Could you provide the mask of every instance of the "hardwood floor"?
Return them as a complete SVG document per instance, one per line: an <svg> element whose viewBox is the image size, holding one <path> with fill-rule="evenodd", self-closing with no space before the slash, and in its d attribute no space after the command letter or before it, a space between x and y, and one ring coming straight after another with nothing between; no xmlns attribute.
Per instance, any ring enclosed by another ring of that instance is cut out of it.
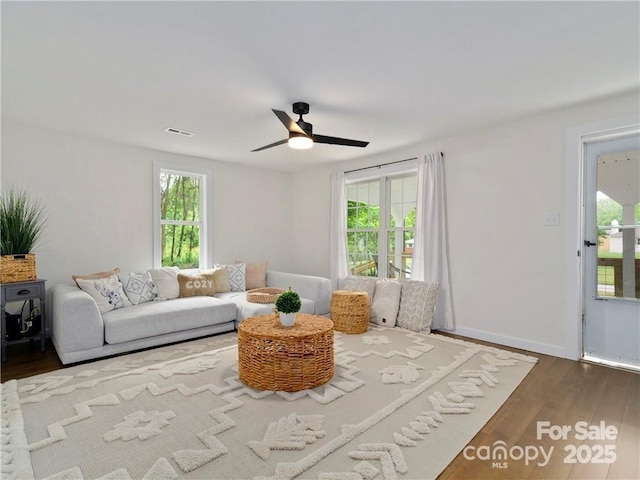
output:
<svg viewBox="0 0 640 480"><path fill-rule="evenodd" d="M474 340L470 341L535 356L540 360L513 394L467 446L467 456L482 456L484 451L489 451L500 441L509 453L505 460L468 460L462 452L439 476L439 480L504 479L605 479L640 480L640 374L528 352ZM44 353L27 344L9 346L7 360L2 364L1 375L2 382L56 370L63 367L51 344ZM547 422L552 434L558 428L570 428L565 439L554 440L546 433L539 435L538 422ZM610 439L582 439L581 433L585 428L598 435L608 428ZM519 453L527 450L532 457L535 451L539 457L530 461L518 457ZM594 461L615 454L616 458L613 463L598 463ZM549 459L546 465L541 453L542 448ZM577 462L568 463L572 458Z"/></svg>

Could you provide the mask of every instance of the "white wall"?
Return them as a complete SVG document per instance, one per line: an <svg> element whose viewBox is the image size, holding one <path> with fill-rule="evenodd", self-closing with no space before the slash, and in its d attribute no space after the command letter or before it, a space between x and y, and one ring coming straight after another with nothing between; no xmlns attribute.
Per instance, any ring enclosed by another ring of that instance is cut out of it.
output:
<svg viewBox="0 0 640 480"><path fill-rule="evenodd" d="M576 180L567 178L566 139L568 128L581 124L638 113L639 99L637 94L602 100L496 126L353 162L335 165L294 175L293 197L294 255L297 270L329 276L329 172L405 159L430 151L444 151L452 292L457 333L549 354L573 357L575 339L565 338L566 322L578 321L566 316L567 304L578 300L568 297L565 281L567 264L565 243L567 215L576 215L577 207L566 196L567 184ZM560 213L560 226L543 226L544 214Z"/></svg>
<svg viewBox="0 0 640 480"><path fill-rule="evenodd" d="M49 218L40 247L36 249L38 277L48 279L48 286L59 281L70 282L70 275L94 272L119 267L125 271L144 270L153 266L152 169L154 160L188 166L209 169L213 176L213 196L211 205L215 219L212 258L217 264L243 260L251 262L269 260L271 268L292 271L293 264L290 258L291 186L290 174L237 166L231 164L111 143L5 122L2 126L2 189L10 186L25 187L49 205Z"/></svg>
<svg viewBox="0 0 640 480"><path fill-rule="evenodd" d="M129 271L152 266L152 161L176 161L213 170L215 232L212 258L217 262L269 260L272 268L329 277L329 173L408 158L429 151L445 152L445 180L447 193L451 275L456 331L464 335L549 354L571 357L577 340L567 333L576 329L567 313L575 309L578 287L566 270L575 264L575 250L566 247L576 235L577 197L567 194L577 179L567 177L567 172L578 172L577 164L567 168L567 133L577 126L630 115L638 116L640 101L637 93L584 104L359 160L293 174L278 173L202 159L125 146L8 123L2 125L2 186L26 185L50 204L51 216L42 247L37 250L38 274L51 282L68 281L70 274L92 272L118 266ZM546 212L560 212L560 225L553 228L542 224Z"/></svg>

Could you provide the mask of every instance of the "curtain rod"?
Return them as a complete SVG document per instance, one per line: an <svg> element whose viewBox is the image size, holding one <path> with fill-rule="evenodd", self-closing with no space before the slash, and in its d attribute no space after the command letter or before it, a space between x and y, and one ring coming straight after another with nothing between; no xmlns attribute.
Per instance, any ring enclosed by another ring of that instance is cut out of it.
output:
<svg viewBox="0 0 640 480"><path fill-rule="evenodd" d="M418 157L414 157L406 159L397 161L396 161L384 163L372 166L366 167L350 170L343 172L346 174L369 169L377 168L381 168L381 167L409 161L416 160L417 158ZM443 152L440 152L441 157L445 157L444 156Z"/></svg>

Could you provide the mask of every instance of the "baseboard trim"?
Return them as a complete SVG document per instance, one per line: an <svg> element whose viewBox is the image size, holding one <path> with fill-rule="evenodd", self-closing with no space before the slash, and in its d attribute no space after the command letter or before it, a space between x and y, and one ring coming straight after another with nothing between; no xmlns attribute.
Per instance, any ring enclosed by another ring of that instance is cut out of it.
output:
<svg viewBox="0 0 640 480"><path fill-rule="evenodd" d="M520 338L500 335L490 332L463 327L457 327L449 331L455 334L470 338L494 343L537 353L575 360L577 360L566 347L530 341Z"/></svg>

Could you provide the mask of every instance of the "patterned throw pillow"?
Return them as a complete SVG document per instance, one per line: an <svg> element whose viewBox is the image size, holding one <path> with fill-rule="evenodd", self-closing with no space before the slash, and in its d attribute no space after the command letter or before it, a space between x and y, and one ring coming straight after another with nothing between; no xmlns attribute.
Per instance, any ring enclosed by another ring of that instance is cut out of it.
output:
<svg viewBox="0 0 640 480"><path fill-rule="evenodd" d="M371 306L371 310L370 321L377 324L392 327L396 326L396 320L398 313L401 291L401 286L399 282L391 280L378 280L376 283L375 292Z"/></svg>
<svg viewBox="0 0 640 480"><path fill-rule="evenodd" d="M107 277L92 279L88 279L76 278L76 282L80 288L91 296L95 300L99 310L103 314L115 309L126 307L131 305L116 274Z"/></svg>
<svg viewBox="0 0 640 480"><path fill-rule="evenodd" d="M435 303L440 284L436 282L432 283L412 280L407 280L402 282L400 305L397 322L398 326L404 328L418 332L429 333L435 308Z"/></svg>
<svg viewBox="0 0 640 480"><path fill-rule="evenodd" d="M366 292L369 297L369 303L371 304L373 300L375 292L377 279L376 277L372 277L350 276L345 279L343 286L343 290L355 291L362 292Z"/></svg>
<svg viewBox="0 0 640 480"><path fill-rule="evenodd" d="M232 292L241 292L246 291L246 263L227 264L227 271Z"/></svg>
<svg viewBox="0 0 640 480"><path fill-rule="evenodd" d="M132 304L136 305L154 300L155 299L157 290L151 278L151 275L147 272L137 273L132 272L128 273L117 273L118 279L122 283L125 293Z"/></svg>
<svg viewBox="0 0 640 480"><path fill-rule="evenodd" d="M180 272L177 277L180 290L180 297L203 296L212 296L216 294L214 276L213 271L209 270L210 271L202 271L195 273Z"/></svg>

